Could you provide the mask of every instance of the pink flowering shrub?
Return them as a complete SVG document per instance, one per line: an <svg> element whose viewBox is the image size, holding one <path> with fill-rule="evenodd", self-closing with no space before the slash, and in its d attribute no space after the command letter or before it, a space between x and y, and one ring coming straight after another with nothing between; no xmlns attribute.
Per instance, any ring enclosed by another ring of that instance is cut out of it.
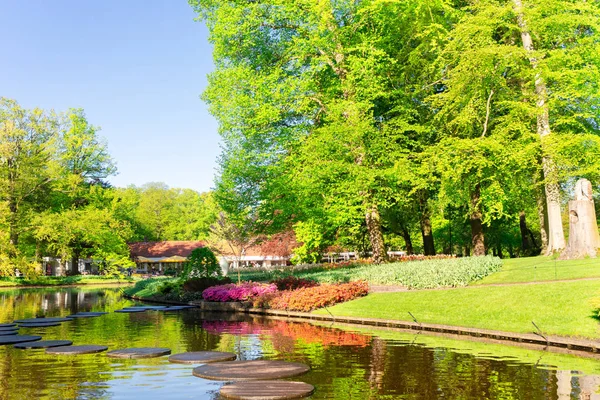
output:
<svg viewBox="0 0 600 400"><path fill-rule="evenodd" d="M251 282L244 282L240 284L229 284L210 287L204 290L202 293L204 300L219 302L244 301L250 300L256 297L276 292L278 287L274 284L266 284Z"/></svg>

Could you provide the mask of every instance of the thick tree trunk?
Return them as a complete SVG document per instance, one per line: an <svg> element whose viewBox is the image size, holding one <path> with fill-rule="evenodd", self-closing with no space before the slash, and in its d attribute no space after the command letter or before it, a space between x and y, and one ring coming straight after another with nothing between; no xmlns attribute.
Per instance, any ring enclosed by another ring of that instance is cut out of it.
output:
<svg viewBox="0 0 600 400"><path fill-rule="evenodd" d="M410 234L406 226L402 226L402 236L405 242L405 247L407 255L411 255L414 254L414 250L411 238L410 239Z"/></svg>
<svg viewBox="0 0 600 400"><path fill-rule="evenodd" d="M575 190L575 199L568 202L570 223L569 224L569 240L566 248L561 255L561 259L569 259L589 257L596 257L600 246L600 237L597 224L595 208L592 193L592 184L586 179L582 179L577 182Z"/></svg>
<svg viewBox="0 0 600 400"><path fill-rule="evenodd" d="M482 216L480 198L480 188L479 183L471 194L471 210L470 221L472 237L473 253L474 256L484 256L485 254L484 232L483 231Z"/></svg>
<svg viewBox="0 0 600 400"><path fill-rule="evenodd" d="M387 255L383 235L381 228L380 214L376 205L372 205L367 209L366 216L366 223L372 249L372 257L374 263L379 264L387 261Z"/></svg>
<svg viewBox="0 0 600 400"><path fill-rule="evenodd" d="M529 231L526 220L526 216L524 211L520 211L519 216L519 224L521 236L521 243L522 253L525 255L531 255L532 246L529 239L530 239Z"/></svg>
<svg viewBox="0 0 600 400"><path fill-rule="evenodd" d="M71 273L72 275L76 275L79 274L78 266L79 264L79 252L74 252L72 258Z"/></svg>
<svg viewBox="0 0 600 400"><path fill-rule="evenodd" d="M424 255L436 255L434 240L432 232L432 227L430 218L431 216L431 212L429 208L427 198L420 198L420 204L421 208L420 225L422 234Z"/></svg>
<svg viewBox="0 0 600 400"><path fill-rule="evenodd" d="M540 227L541 245L541 251L544 255L546 253L548 246L547 221L547 212L546 207L545 194L541 188L536 188L536 202L537 208Z"/></svg>
<svg viewBox="0 0 600 400"><path fill-rule="evenodd" d="M545 189L548 218L548 245L546 251L546 255L565 248L565 243L560 206L560 189L557 180L557 167L551 157L544 155L542 161L542 165L545 181ZM543 149L543 138L551 134L549 122L549 110L546 103L547 93L546 85L541 75L536 73L535 87L537 98L538 115L537 122L537 130L538 134L542 140L542 151ZM513 0L518 25L521 30L521 36L524 49L531 53L535 50L523 13L523 5L521 0ZM537 71L538 61L532 54L529 59L533 69Z"/></svg>

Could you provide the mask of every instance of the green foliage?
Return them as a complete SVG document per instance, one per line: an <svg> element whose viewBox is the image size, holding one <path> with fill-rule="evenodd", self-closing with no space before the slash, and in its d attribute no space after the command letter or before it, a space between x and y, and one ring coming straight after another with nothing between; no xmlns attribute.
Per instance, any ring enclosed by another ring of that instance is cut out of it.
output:
<svg viewBox="0 0 600 400"><path fill-rule="evenodd" d="M194 249L188 257L184 265L183 276L187 279L197 277L204 278L217 277L217 278L221 276L221 269L217 259L213 252L207 247L199 247L201 248Z"/></svg>
<svg viewBox="0 0 600 400"><path fill-rule="evenodd" d="M293 264L303 264L305 263L314 264L319 262L325 243L321 227L312 220L307 222L299 222L295 224L294 229L296 236L296 240L300 243L302 243L301 246L294 249L294 255L291 260Z"/></svg>
<svg viewBox="0 0 600 400"><path fill-rule="evenodd" d="M348 249L371 250L379 227L366 225L365 216L370 209L380 210L384 239L396 247L413 235L417 251L424 219L434 219L434 238L444 241L437 250L469 255L472 245L471 219L482 222L488 248L497 253L524 254L517 237L518 215L524 210L535 237L543 227L533 217L537 212L536 197L546 183L570 184L577 177L588 177L593 183L600 178L597 160L600 155L598 110L600 89L596 82L600 67L598 3L563 0L523 1L522 11L513 1L358 1L315 2L290 0L251 2L193 0L189 2L209 28L216 68L203 95L219 124L224 144L215 197L228 215L249 214L265 222L265 230L280 231L318 222L322 236L313 247L303 246L297 250L298 261L312 262L321 243L340 245ZM553 134L540 141L536 128L546 106ZM541 157L550 157L557 164L556 176L541 177ZM526 20L535 51L524 50L520 20ZM545 82L544 106L540 106L540 94L535 82Z"/></svg>

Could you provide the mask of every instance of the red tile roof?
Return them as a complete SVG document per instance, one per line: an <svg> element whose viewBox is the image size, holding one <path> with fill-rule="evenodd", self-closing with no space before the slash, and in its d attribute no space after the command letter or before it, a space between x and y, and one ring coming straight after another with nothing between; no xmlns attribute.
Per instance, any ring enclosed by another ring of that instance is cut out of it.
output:
<svg viewBox="0 0 600 400"><path fill-rule="evenodd" d="M160 242L143 242L131 243L129 244L131 256L134 257L140 256L150 258L168 257L175 256L187 257L194 249L205 246L205 243L201 241L162 241Z"/></svg>

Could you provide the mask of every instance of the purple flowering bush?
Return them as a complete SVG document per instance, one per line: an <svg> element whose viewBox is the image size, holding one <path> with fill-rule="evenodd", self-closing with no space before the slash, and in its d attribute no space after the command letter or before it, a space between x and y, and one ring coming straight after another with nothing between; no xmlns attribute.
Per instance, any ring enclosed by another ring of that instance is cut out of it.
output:
<svg viewBox="0 0 600 400"><path fill-rule="evenodd" d="M276 292L278 287L274 284L267 284L251 282L244 282L240 284L229 284L210 287L204 290L202 293L204 300L220 302L243 301L247 301L259 296Z"/></svg>

